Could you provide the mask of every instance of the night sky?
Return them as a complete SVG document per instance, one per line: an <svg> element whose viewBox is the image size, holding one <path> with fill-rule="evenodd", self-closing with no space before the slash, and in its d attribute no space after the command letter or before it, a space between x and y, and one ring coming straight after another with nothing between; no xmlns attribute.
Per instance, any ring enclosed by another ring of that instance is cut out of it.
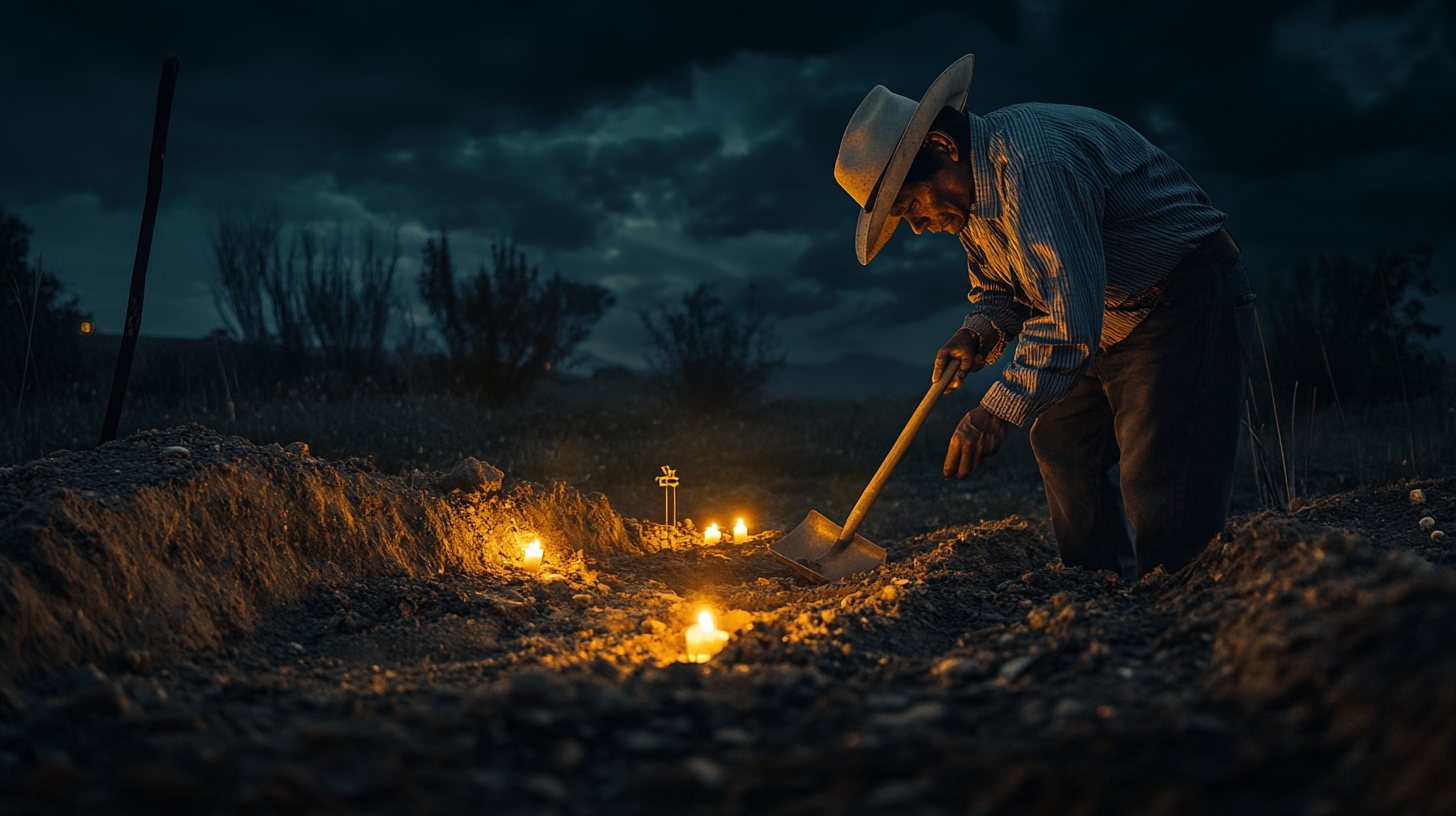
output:
<svg viewBox="0 0 1456 816"><path fill-rule="evenodd" d="M486 258L490 242L512 237L548 272L603 284L618 300L584 348L607 359L638 366L645 340L638 311L672 302L705 280L732 298L756 282L795 362L818 363L859 351L925 364L965 314L965 258L955 238L899 232L872 266L859 266L852 245L857 207L832 179L839 137L860 100L875 83L917 100L942 68L967 52L978 58L968 106L977 113L1028 100L1098 107L1132 124L1188 169L1222 211L1256 275L1276 274L1311 253L1434 245L1442 296L1433 306L1450 356L1456 309L1456 4L1448 2L1171 2L780 3L703 4L732 10L717 17L681 3L5 3L0 29L0 202L37 229L31 245L108 332L120 331L140 216L158 77L168 53L181 59L143 332L198 337L221 324L212 300L208 235L220 212L276 212L283 220L371 225L400 235L404 290L413 295L422 242L443 225L467 270Z"/></svg>

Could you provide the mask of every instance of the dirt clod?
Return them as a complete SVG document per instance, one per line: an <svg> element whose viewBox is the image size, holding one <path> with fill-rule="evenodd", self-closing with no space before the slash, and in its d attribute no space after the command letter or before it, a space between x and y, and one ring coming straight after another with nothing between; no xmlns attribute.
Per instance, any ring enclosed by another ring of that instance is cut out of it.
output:
<svg viewBox="0 0 1456 816"><path fill-rule="evenodd" d="M1313 499L1296 512L1239 518L1184 571L1127 584L1113 574L1062 568L1045 521L1014 517L882 537L889 563L849 582L808 586L765 549L782 534L767 530L746 544L643 535L648 523L620 519L604 496L516 480L464 463L466 483L441 474L380 475L364 462L328 462L184 426L0 471L0 808L8 812L267 812L748 813L1442 813L1456 811L1456 739L1456 581L1449 547L1417 524L1408 486ZM707 608L732 638L708 664L681 663L684 631ZM519 570L515 536L526 529L544 540L549 564L539 575ZM1419 483L1432 519L1456 507L1456 479ZM163 459L170 446L188 447L191 458Z"/></svg>
<svg viewBox="0 0 1456 816"><path fill-rule="evenodd" d="M453 468L435 479L436 488L444 492L458 490L468 493L490 493L500 490L505 475L499 470L488 464L480 462L471 456L463 460Z"/></svg>

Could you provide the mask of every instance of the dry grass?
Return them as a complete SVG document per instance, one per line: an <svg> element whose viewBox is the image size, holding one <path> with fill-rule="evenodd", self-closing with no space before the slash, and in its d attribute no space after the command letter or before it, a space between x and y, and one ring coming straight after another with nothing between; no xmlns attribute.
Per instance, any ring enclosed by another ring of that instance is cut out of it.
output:
<svg viewBox="0 0 1456 816"><path fill-rule="evenodd" d="M507 408L485 408L456 397L375 395L332 401L294 397L238 401L233 415L215 399L132 399L121 421L122 433L194 422L258 443L304 441L322 458L370 457L388 474L447 469L467 455L487 461L518 477L536 481L566 481L585 491L602 492L623 516L662 520L664 492L654 482L664 464L679 474L678 515L701 527L745 517L752 529L792 529L811 508L839 520L846 515L913 409L915 398L876 398L859 402L796 399L772 401L737 411L707 416L677 411L633 378L549 381L527 402ZM1318 411L1311 435L1307 412L1299 416L1296 430L1283 429L1297 495L1315 496L1417 476L1432 477L1456 473L1456 409L1449 394L1413 402L1416 463L1411 463L1404 413L1400 406L1345 407L1348 437L1334 409ZM1014 431L1003 450L981 473L963 482L944 482L939 473L945 442L972 399L959 394L940 403L864 525L864 533L887 544L930 529L1016 514L1045 516L1045 500L1025 431ZM0 433L0 464L16 464L58 449L93 447L105 404L91 397L28 397L24 415ZM1234 511L1254 510L1257 501L1246 444L1242 444L1236 477Z"/></svg>

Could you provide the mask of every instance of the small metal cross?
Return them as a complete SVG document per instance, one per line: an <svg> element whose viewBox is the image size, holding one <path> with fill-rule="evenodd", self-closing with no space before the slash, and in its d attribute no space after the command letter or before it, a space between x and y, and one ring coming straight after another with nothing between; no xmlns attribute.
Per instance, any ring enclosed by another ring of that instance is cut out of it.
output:
<svg viewBox="0 0 1456 816"><path fill-rule="evenodd" d="M665 524L670 527L676 527L676 491L679 481L674 469L668 466L662 466L661 469L664 475L657 477L657 485L665 489Z"/></svg>

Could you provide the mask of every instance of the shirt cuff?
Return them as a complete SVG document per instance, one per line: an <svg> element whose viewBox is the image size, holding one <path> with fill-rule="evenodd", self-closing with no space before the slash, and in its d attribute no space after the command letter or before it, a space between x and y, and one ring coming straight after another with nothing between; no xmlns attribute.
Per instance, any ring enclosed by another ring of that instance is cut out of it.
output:
<svg viewBox="0 0 1456 816"><path fill-rule="evenodd" d="M975 332L981 340L983 346L979 350L985 357L985 365L992 365L1004 350L1005 342L1005 336L984 313L974 313L967 316L963 322L963 328Z"/></svg>
<svg viewBox="0 0 1456 816"><path fill-rule="evenodd" d="M1028 398L1015 393L1002 382L998 380L987 391L983 397L980 404L993 414L1010 423L1020 426L1030 417L1031 409Z"/></svg>

